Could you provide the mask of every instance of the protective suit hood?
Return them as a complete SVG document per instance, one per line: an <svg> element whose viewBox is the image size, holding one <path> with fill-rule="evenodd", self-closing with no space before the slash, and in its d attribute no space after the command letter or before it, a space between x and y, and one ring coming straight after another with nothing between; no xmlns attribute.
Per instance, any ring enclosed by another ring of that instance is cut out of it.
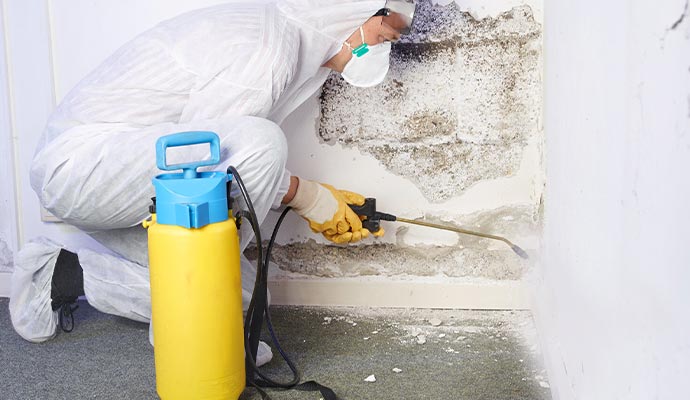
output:
<svg viewBox="0 0 690 400"><path fill-rule="evenodd" d="M321 66L340 51L344 41L361 25L377 11L385 5L385 0L346 0L342 1L324 0L278 0L276 4L279 13L289 20L299 31L299 55L294 78L279 98L269 116L270 119L279 124L293 111L317 91L322 86L331 70Z"/></svg>

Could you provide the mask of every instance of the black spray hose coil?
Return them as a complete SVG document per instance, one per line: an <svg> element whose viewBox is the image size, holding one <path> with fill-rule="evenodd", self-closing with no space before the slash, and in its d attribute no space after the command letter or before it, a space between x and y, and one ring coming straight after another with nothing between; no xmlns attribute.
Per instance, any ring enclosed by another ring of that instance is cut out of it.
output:
<svg viewBox="0 0 690 400"><path fill-rule="evenodd" d="M268 267L271 251L276 238L279 227L290 208L286 208L281 215L277 223L267 248L266 258L264 257L258 220L251 199L239 174L233 166L228 166L227 173L232 175L238 186L242 196L247 206L248 211L241 211L237 213L238 219L243 217L249 220L251 226L257 242L257 274L252 298L248 307L245 319L244 329L247 375L248 384L259 389L263 398L269 398L258 386L280 388L292 388L300 382L301 375L294 364L281 347L273 328L266 299ZM260 332L264 315L272 341L288 365L293 374L293 379L288 382L278 382L263 374L256 365L256 356L258 348L259 335L251 335L250 332ZM258 375L262 380L255 380L254 374Z"/></svg>
<svg viewBox="0 0 690 400"><path fill-rule="evenodd" d="M288 389L294 389L304 391L318 391L324 400L338 400L337 396L333 390L314 381L299 383L301 379L301 374L282 348L273 328L267 301L267 279L270 256L280 225L291 208L287 207L282 213L277 222L268 245L264 257L259 223L250 197L238 172L233 166L228 166L227 173L233 176L239 187L242 195L247 205L248 211L238 211L238 218L243 216L249 220L257 242L257 275L254 289L245 320L244 332L246 360L245 364L247 373L247 385L255 387L264 400L270 400L270 396L261 387ZM256 356L258 348L259 338L264 316L271 339L293 374L293 379L289 382L278 382L261 373L256 365ZM254 374L260 376L261 380L255 378Z"/></svg>

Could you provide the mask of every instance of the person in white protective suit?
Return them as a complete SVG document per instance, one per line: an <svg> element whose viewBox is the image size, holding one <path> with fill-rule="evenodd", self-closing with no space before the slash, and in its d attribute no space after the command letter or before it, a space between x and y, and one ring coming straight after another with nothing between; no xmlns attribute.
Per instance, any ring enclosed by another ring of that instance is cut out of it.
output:
<svg viewBox="0 0 690 400"><path fill-rule="evenodd" d="M232 164L240 172L261 222L270 210L286 203L309 222L311 228L335 243L355 242L370 235L347 204L364 202L363 196L292 176L285 168L287 154L286 139L278 124L321 87L331 70L342 72L344 79L356 86L372 86L382 81L388 69L390 42L401 35L396 23L374 15L384 7L384 0L280 0L265 4L226 4L191 12L161 23L127 43L85 78L64 99L49 119L31 167L31 184L44 207L63 221L88 233L115 254L102 254L82 248L73 253L45 238L34 239L19 252L12 280L10 311L15 330L27 341L41 342L56 336L61 313L70 314L70 305L83 293L90 304L100 311L148 323L151 316L146 234L140 223L149 216L148 207L154 193L151 178L159 173L156 166L155 143L160 136L183 131L200 130L217 132L221 140L221 170ZM256 272L254 264L241 257L244 308L250 299ZM261 344L256 362L261 365L272 358L269 346ZM252 234L241 232L241 250L246 248ZM365 42L369 47L368 55L352 55ZM184 159L194 159L194 150L189 150ZM176 163L174 155L169 155L169 163Z"/></svg>

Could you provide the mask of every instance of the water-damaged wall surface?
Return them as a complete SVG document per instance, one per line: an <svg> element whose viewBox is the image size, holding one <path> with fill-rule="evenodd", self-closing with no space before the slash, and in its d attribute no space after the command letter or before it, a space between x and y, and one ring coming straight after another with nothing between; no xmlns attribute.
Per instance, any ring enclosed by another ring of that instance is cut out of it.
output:
<svg viewBox="0 0 690 400"><path fill-rule="evenodd" d="M291 168L297 174L312 178L314 171L338 166L349 169L354 178L343 184L351 190L367 185L361 181L379 182L364 195L377 196L390 191L396 192L384 205L388 212L404 212L405 216L508 236L527 248L535 248L540 229L541 194L543 187L541 110L542 24L536 19L530 6L512 4L500 12L478 16L454 2L444 5L420 1L412 33L393 44L390 70L383 84L373 88L357 88L346 83L337 72L331 75L317 101L319 110L314 134L320 148L311 157L324 153L334 156ZM284 270L316 276L433 276L519 280L528 268L504 243L474 237L388 224L385 240L366 240L361 246L333 246L308 235L294 235L289 242L274 249L274 259ZM375 160L376 167L357 171L360 159ZM291 158L298 158L305 145L291 142ZM332 174L322 173L322 180L334 179ZM332 160L342 154L342 162Z"/></svg>
<svg viewBox="0 0 690 400"><path fill-rule="evenodd" d="M529 138L539 134L538 120L541 112L540 58L541 54L541 25L535 22L529 6L518 7L492 18L477 20L453 3L444 7L423 2L418 5L418 16L415 20L414 33L393 45L390 71L384 83L375 90L358 88L346 84L339 74L333 74L325 85L321 98L320 137L327 143L339 142L347 146L353 146L373 156L390 170L411 179L430 201L442 201L459 194L477 181L514 174L519 165L523 148Z"/></svg>

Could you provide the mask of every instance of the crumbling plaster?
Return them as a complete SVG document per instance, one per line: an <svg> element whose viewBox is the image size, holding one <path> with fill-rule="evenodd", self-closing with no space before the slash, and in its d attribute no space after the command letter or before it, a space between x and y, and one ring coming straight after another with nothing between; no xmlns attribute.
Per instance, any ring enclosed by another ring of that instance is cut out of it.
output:
<svg viewBox="0 0 690 400"><path fill-rule="evenodd" d="M420 2L413 33L393 46L390 71L383 84L374 90L355 87L344 82L340 74L332 74L322 91L319 135L325 143L352 146L376 158L389 170L412 180L430 202L439 202L460 194L476 182L514 174L519 166L524 147L530 138L539 135L540 101L540 25L535 22L528 7L517 7L494 18L476 19L453 3L447 6L432 5L428 2Z"/></svg>
<svg viewBox="0 0 690 400"><path fill-rule="evenodd" d="M380 210L406 217L417 218L503 235L529 250L536 248L540 233L543 183L541 107L541 3L495 2L506 7L499 11L495 4L479 10L465 7L463 3L433 4L427 0L419 5L414 34L393 45L391 69L383 85L370 89L355 88L343 82L339 74L332 74L315 104L301 108L286 126L291 152L289 167L294 174L324 181L377 198ZM325 277L381 275L386 276L428 276L519 280L529 267L500 242L394 223L383 224L388 232L382 240L367 239L361 246L323 246L326 241L312 234L293 217L274 251L274 260L286 271Z"/></svg>
<svg viewBox="0 0 690 400"><path fill-rule="evenodd" d="M471 236L448 233L447 240L454 242L450 245L428 244L409 245L405 237L411 232L408 226L400 226L388 233L393 242L375 241L367 245L351 246L324 246L313 239L276 246L272 251L273 261L285 271L321 277L387 276L404 278L441 276L451 278L506 280L519 280L529 267L530 263L517 257L504 243ZM539 228L530 206L506 207L497 210L464 216L464 227L491 232L504 232L508 235L521 238L533 235ZM454 225L433 215L425 215L424 220ZM246 253L250 259L255 259L255 250Z"/></svg>

